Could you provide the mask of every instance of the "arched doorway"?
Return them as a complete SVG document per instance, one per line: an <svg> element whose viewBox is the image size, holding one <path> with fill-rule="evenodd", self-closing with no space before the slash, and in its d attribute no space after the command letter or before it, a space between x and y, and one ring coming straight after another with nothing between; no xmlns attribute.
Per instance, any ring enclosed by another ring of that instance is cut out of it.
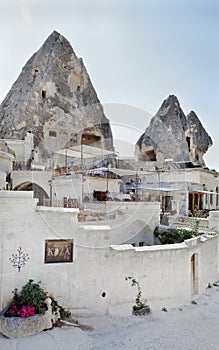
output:
<svg viewBox="0 0 219 350"><path fill-rule="evenodd" d="M198 294L199 290L199 284L198 267L198 255L199 254L195 253L191 256L191 295Z"/></svg>
<svg viewBox="0 0 219 350"><path fill-rule="evenodd" d="M38 184L27 181L27 182L22 183L16 186L13 190L16 191L33 191L34 193L34 198L38 198L38 202L37 204L38 206L42 206L43 204L43 199L45 198L49 198L49 197L45 190L40 186Z"/></svg>

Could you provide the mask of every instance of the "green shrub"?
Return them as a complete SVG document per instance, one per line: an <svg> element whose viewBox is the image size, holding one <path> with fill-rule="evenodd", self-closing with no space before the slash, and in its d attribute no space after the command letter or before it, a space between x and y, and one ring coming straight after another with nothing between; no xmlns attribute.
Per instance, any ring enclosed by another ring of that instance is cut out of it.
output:
<svg viewBox="0 0 219 350"><path fill-rule="evenodd" d="M183 229L171 229L164 231L160 231L158 227L155 228L154 235L157 239L158 238L161 244L169 244L180 243L184 241L185 240L202 235L204 233L199 232L198 229L199 224L200 223L196 222L193 228L194 229L189 230Z"/></svg>
<svg viewBox="0 0 219 350"><path fill-rule="evenodd" d="M17 304L18 305L24 305L35 306L36 312L36 313L40 313L44 314L45 312L45 305L46 293L40 286L41 282L35 283L31 278L26 285L24 285L20 293L18 295L17 287L14 291L13 303Z"/></svg>
<svg viewBox="0 0 219 350"><path fill-rule="evenodd" d="M70 311L67 310L60 306L53 296L44 291L40 286L40 282L36 283L31 279L30 279L27 284L23 286L21 291L19 294L17 288L13 291L14 296L12 301L12 305L17 305L15 306L19 307L27 305L31 307L34 306L35 308L35 313L38 314L44 314L46 309L45 300L47 297L51 298L52 302L51 301L52 310L55 311L59 311L61 319L69 317L71 315Z"/></svg>

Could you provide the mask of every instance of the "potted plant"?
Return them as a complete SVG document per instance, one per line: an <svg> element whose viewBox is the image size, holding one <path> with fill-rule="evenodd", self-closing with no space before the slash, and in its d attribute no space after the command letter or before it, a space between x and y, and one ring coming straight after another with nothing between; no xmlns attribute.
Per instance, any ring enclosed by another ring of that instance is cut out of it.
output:
<svg viewBox="0 0 219 350"><path fill-rule="evenodd" d="M59 310L61 310L63 315L69 315L69 312L65 312L65 310L58 305L54 298L48 297L48 293L43 290L40 286L40 282L36 283L30 279L26 285L25 284L19 294L16 287L13 293L14 295L11 303L0 315L0 332L9 338L23 337L35 334L47 329L51 329L56 322L60 319L60 315Z"/></svg>
<svg viewBox="0 0 219 350"><path fill-rule="evenodd" d="M142 300L142 294L139 282L134 278L129 276L130 277L125 277L125 280L131 280L131 286L134 287L136 286L137 288L137 293L135 301L135 305L133 305L133 314L136 315L143 315L147 314L151 312L150 308L147 304L147 300L146 299Z"/></svg>

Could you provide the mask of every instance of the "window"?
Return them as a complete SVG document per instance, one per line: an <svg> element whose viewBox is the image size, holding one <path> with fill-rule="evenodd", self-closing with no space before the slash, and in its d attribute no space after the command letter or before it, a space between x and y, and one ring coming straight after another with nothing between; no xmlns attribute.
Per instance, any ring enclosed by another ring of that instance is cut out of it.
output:
<svg viewBox="0 0 219 350"><path fill-rule="evenodd" d="M147 150L149 151L145 151L145 154L147 158L147 160L152 161L156 161L156 155L154 150Z"/></svg>
<svg viewBox="0 0 219 350"><path fill-rule="evenodd" d="M144 246L144 242L139 242L139 247Z"/></svg>
<svg viewBox="0 0 219 350"><path fill-rule="evenodd" d="M218 195L219 197L218 191L219 193L218 185L216 188L216 206L218 207L219 202L219 198Z"/></svg>
<svg viewBox="0 0 219 350"><path fill-rule="evenodd" d="M49 136L52 137L56 137L56 131L49 131Z"/></svg>
<svg viewBox="0 0 219 350"><path fill-rule="evenodd" d="M186 140L188 147L190 153L191 148L190 150L190 137L186 137Z"/></svg>
<svg viewBox="0 0 219 350"><path fill-rule="evenodd" d="M162 198L164 202L163 205L164 203L164 211L172 210L172 204L173 196L165 196L164 199Z"/></svg>
<svg viewBox="0 0 219 350"><path fill-rule="evenodd" d="M42 90L41 94L42 92L42 98L45 99L46 97L46 90Z"/></svg>
<svg viewBox="0 0 219 350"><path fill-rule="evenodd" d="M94 143L98 142L102 139L101 138L100 136L97 136L93 134L88 134L84 133L82 136L81 141L81 143L86 145L90 145Z"/></svg>

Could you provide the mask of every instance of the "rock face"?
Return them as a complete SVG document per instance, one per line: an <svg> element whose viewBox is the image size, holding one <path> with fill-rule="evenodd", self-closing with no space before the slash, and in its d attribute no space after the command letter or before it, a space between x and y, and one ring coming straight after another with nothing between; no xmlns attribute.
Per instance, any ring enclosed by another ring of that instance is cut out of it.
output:
<svg viewBox="0 0 219 350"><path fill-rule="evenodd" d="M205 166L203 156L212 144L212 140L205 130L194 112L190 112L187 116L183 113L178 100L174 95L170 95L162 104L157 114L153 117L149 125L136 144L136 153L139 159L145 161L155 161L159 164L163 164L165 160L170 159L174 162L190 162L200 166Z"/></svg>
<svg viewBox="0 0 219 350"><path fill-rule="evenodd" d="M54 31L47 39L42 46L28 61L23 68L21 73L2 103L0 109L0 138L17 139L24 139L27 132L32 132L34 136L34 147L38 149L42 159L50 157L53 152L64 147L82 143L98 147L102 147L109 150L113 150L113 145L111 129L108 120L105 116L102 108L84 65L82 59L78 59L68 41L60 34Z"/></svg>

